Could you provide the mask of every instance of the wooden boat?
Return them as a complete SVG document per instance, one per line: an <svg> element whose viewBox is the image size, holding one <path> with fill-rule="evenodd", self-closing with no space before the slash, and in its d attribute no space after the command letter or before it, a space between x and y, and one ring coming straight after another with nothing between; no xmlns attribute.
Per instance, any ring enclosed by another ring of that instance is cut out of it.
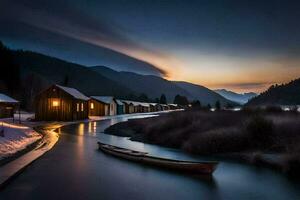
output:
<svg viewBox="0 0 300 200"><path fill-rule="evenodd" d="M99 148L101 150L106 153L110 154L114 156L123 158L132 161L163 168L195 174L212 174L216 168L219 162L211 161L198 162L194 161L185 161L169 159L156 157L148 155L148 153L131 150L118 147L98 142Z"/></svg>

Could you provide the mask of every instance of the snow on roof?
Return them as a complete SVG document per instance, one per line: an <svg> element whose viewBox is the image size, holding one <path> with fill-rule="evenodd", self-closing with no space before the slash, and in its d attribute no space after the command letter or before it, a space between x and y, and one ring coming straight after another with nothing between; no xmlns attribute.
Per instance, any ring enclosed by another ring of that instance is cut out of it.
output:
<svg viewBox="0 0 300 200"><path fill-rule="evenodd" d="M122 102L126 104L132 104L132 101L124 100L119 100Z"/></svg>
<svg viewBox="0 0 300 200"><path fill-rule="evenodd" d="M116 98L116 103L119 105L124 105L124 104L121 100L117 99Z"/></svg>
<svg viewBox="0 0 300 200"><path fill-rule="evenodd" d="M135 101L131 101L131 103L135 106L139 106L140 104L140 103Z"/></svg>
<svg viewBox="0 0 300 200"><path fill-rule="evenodd" d="M169 106L173 106L177 107L177 104L168 104Z"/></svg>
<svg viewBox="0 0 300 200"><path fill-rule="evenodd" d="M2 93L0 93L0 102L7 103L17 103L20 102Z"/></svg>
<svg viewBox="0 0 300 200"><path fill-rule="evenodd" d="M63 90L67 93L74 97L74 98L82 100L89 100L89 98L80 92L76 89L68 87L57 85L56 86Z"/></svg>
<svg viewBox="0 0 300 200"><path fill-rule="evenodd" d="M150 104L148 103L141 103L140 101L140 105L146 107L150 107Z"/></svg>
<svg viewBox="0 0 300 200"><path fill-rule="evenodd" d="M92 96L90 97L98 101L102 102L106 104L109 104L113 102L114 101L114 97L110 96Z"/></svg>

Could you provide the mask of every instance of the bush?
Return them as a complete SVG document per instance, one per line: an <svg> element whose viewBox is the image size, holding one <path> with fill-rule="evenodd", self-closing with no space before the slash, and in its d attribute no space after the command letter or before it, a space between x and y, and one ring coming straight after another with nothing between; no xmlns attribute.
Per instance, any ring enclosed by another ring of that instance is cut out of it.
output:
<svg viewBox="0 0 300 200"><path fill-rule="evenodd" d="M279 106L267 106L265 109L266 112L274 113L278 113L283 112L282 108Z"/></svg>
<svg viewBox="0 0 300 200"><path fill-rule="evenodd" d="M252 141L257 144L256 147L266 148L272 143L273 133L273 129L274 125L272 121L265 118L260 115L254 115L254 116L250 118L246 125L246 130L248 133Z"/></svg>

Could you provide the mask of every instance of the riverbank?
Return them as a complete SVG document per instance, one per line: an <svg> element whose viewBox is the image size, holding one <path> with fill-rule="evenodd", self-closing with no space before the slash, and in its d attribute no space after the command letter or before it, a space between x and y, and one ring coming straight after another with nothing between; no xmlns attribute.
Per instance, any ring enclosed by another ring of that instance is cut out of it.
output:
<svg viewBox="0 0 300 200"><path fill-rule="evenodd" d="M261 113L241 112L220 111L216 112L200 111L185 111L183 112L166 114L157 118L141 119L131 120L114 125L105 130L105 133L119 136L130 137L131 140L160 145L180 149L186 152L199 155L212 155L227 159L231 159L248 163L252 165L266 166L294 176L300 176L297 169L300 165L299 149L300 139L300 118L299 114L291 112L265 112Z"/></svg>
<svg viewBox="0 0 300 200"><path fill-rule="evenodd" d="M37 145L42 138L43 136L44 135L40 134L33 129L27 126L18 124L0 121L0 166L21 155L29 151Z"/></svg>

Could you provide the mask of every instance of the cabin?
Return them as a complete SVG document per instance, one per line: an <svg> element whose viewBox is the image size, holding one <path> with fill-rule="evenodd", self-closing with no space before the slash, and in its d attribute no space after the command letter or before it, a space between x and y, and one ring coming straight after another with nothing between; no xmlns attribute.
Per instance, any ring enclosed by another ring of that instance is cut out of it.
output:
<svg viewBox="0 0 300 200"><path fill-rule="evenodd" d="M117 104L115 98L111 96L93 96L89 97L91 98L89 102L90 111L89 112L90 116L109 116L116 115L117 113Z"/></svg>
<svg viewBox="0 0 300 200"><path fill-rule="evenodd" d="M161 104L157 103L155 106L155 111L163 111L163 108Z"/></svg>
<svg viewBox="0 0 300 200"><path fill-rule="evenodd" d="M154 103L149 103L150 108L150 112L156 112L157 111L156 108L157 108L156 105L158 104Z"/></svg>
<svg viewBox="0 0 300 200"><path fill-rule="evenodd" d="M139 102L132 101L131 103L133 104L134 112L134 113L138 113L142 112L142 110L141 106Z"/></svg>
<svg viewBox="0 0 300 200"><path fill-rule="evenodd" d="M124 104L125 109L125 113L128 114L134 113L134 106L132 102L130 101L125 100L121 100Z"/></svg>
<svg viewBox="0 0 300 200"><path fill-rule="evenodd" d="M148 103L140 103L140 108L141 112L150 112L150 104Z"/></svg>
<svg viewBox="0 0 300 200"><path fill-rule="evenodd" d="M178 109L178 105L176 104L168 104L170 110L173 110Z"/></svg>
<svg viewBox="0 0 300 200"><path fill-rule="evenodd" d="M161 104L162 110L163 111L169 110L170 109L168 105L166 104Z"/></svg>
<svg viewBox="0 0 300 200"><path fill-rule="evenodd" d="M76 89L68 87L57 85L53 85L45 90L44 90L37 95L35 99L35 119L41 121L41 120L46 121L69 121L87 119L88 117L88 100L90 99Z"/></svg>
<svg viewBox="0 0 300 200"><path fill-rule="evenodd" d="M14 114L16 110L19 106L19 101L16 100L4 94L0 93L0 118L10 118L14 117Z"/></svg>
<svg viewBox="0 0 300 200"><path fill-rule="evenodd" d="M125 104L120 100L116 99L115 102L116 100L117 108L117 113L118 115L123 114L125 114Z"/></svg>

